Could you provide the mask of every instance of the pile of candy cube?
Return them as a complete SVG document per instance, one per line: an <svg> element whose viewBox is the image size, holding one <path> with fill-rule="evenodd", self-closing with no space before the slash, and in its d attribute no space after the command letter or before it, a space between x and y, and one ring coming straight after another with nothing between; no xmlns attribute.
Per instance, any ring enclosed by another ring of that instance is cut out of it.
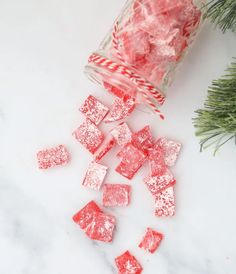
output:
<svg viewBox="0 0 236 274"><path fill-rule="evenodd" d="M130 204L132 187L127 184L112 184L104 183L106 175L108 171L108 167L101 164L103 157L116 146L120 148L117 156L120 160L119 164L116 168L116 172L127 179L131 180L147 160L149 163L150 169L148 175L144 178L143 182L147 187L154 199L155 205L155 214L157 217L172 216L175 214L175 204L174 187L176 180L169 169L175 164L181 148L181 144L177 142L164 138L154 139L149 126L146 126L137 132L132 132L127 123L122 122L111 130L106 138L103 133L99 128L99 124L103 121L115 121L114 117L121 117L120 113L123 112L125 117L130 110L130 103L125 105L119 106L113 104L111 110L94 97L90 95L79 109L85 116L85 121L73 133L74 138L82 144L88 151L94 155L93 160L89 165L82 183L84 187L97 191L102 191L103 199L102 198L103 207L125 207ZM106 213L94 200L89 202L73 216L73 219L90 239L105 242L112 242L116 223L116 217ZM37 155L39 167L41 169L47 169L56 166L69 163L70 158L69 154L65 146L60 145L53 148L40 151ZM135 257L128 250L114 260L120 273L142 273L142 267ZM163 238L163 234L156 231L148 227L144 236L138 246L152 253L155 252Z"/></svg>
<svg viewBox="0 0 236 274"><path fill-rule="evenodd" d="M195 3L199 2L195 0L134 0L126 15L120 18L119 31L116 35L120 38L118 51L119 51L126 64L135 69L141 75L156 86L161 86L164 80L176 64L177 64L192 41L192 36L195 35L200 23L202 13ZM117 53L111 46L111 52L115 58Z"/></svg>

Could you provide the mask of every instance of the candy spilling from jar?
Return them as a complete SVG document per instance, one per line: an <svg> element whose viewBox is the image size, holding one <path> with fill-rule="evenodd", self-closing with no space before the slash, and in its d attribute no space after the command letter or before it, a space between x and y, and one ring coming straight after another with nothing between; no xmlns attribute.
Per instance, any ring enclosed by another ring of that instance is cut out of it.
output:
<svg viewBox="0 0 236 274"><path fill-rule="evenodd" d="M111 243L114 237L117 218L112 215L107 213L103 208L111 208L125 207L129 206L133 199L132 194L133 185L122 183L109 183L105 182L109 167L103 164L104 157L114 149L118 147L120 151L115 155L121 160L115 170L124 178L132 180L136 174L144 165L147 161L149 164L149 171L143 181L153 198L154 210L155 217L170 217L175 215L175 197L174 188L176 181L170 169L176 163L181 147L180 143L163 138L155 139L149 126L146 126L137 132L133 132L126 122L122 122L117 125L106 135L100 130L100 124L109 118L109 123L112 116L116 117L120 111L120 107L114 109L114 103L110 108L90 94L79 109L85 117L85 120L73 133L74 138L84 146L93 156L93 161L89 164L82 183L83 187L102 193L102 207L98 205L95 201L91 200L73 216L73 220L84 232L86 236L92 240L101 241L105 243ZM38 164L40 169L47 169L62 165L68 164L71 157L65 146L61 145L51 148L42 150L37 153ZM143 269L138 260L128 251L114 259L120 273L141 273ZM153 253L157 250L163 238L163 234L147 226L146 233L136 246L147 251Z"/></svg>
<svg viewBox="0 0 236 274"><path fill-rule="evenodd" d="M157 108L165 102L165 93L172 81L177 66L192 42L197 33L202 16L200 9L202 1L190 0L133 0L128 2L126 7L116 21L113 28L96 52L91 55L89 59L89 64L86 69L90 77L97 81L116 96L122 97L127 94L136 98L138 102L143 102L151 108L154 112L159 113Z"/></svg>

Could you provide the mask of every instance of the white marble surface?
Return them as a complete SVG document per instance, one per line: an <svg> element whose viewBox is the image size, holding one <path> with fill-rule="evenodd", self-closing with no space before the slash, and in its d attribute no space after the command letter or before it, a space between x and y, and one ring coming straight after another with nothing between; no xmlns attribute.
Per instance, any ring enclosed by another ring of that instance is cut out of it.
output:
<svg viewBox="0 0 236 274"><path fill-rule="evenodd" d="M131 250L143 265L145 274L234 274L236 270L236 169L236 153L233 143L226 145L215 158L210 151L199 153L198 141L194 136L194 131L191 120L195 110L203 104L207 88L212 79L219 77L235 52L236 44L236 37L229 33L224 36L209 25L204 27L197 41L177 75L176 80L168 95L168 100L162 111L167 115L166 121L162 123L154 117L137 111L128 119L136 130L149 123L156 135L165 135L179 140L185 145L180 158L173 171L177 179L177 215L170 219L159 219L153 216L153 203L150 195L141 180L145 172L144 168L133 180L133 199L130 208L110 211L119 219L113 244L95 243L86 238L80 229L71 220L72 214L93 198L100 203L102 194L83 189L81 182L91 157L71 136L71 132L82 122L83 118L77 109L88 94L93 93L107 103L111 103L111 98L101 89L89 81L83 74L83 68L89 55L97 46L109 28L125 1L121 0L49 0L45 1L27 0L0 0L0 274L107 274L116 273L113 258L127 249ZM67 145L72 155L72 160L69 166L49 170L45 172L38 170L35 157L36 150L61 143ZM149 255L136 247L147 225L160 230L165 234L165 240L156 254ZM107 178L108 182L128 182L113 171L118 160L112 160L111 172ZM111 163L112 154L103 163Z"/></svg>

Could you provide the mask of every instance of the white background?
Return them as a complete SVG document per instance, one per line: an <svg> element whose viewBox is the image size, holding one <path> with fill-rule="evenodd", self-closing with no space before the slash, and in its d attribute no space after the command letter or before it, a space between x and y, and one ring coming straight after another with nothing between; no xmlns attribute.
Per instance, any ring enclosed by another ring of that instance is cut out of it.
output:
<svg viewBox="0 0 236 274"><path fill-rule="evenodd" d="M213 158L211 150L201 153L191 120L196 109L202 106L207 93L207 88L211 81L221 75L235 53L236 37L231 32L223 35L209 24L205 25L194 46L176 76L176 80L168 93L168 99L163 109L166 119L163 123L155 117L137 111L127 120L134 131L149 123L156 136L165 136L181 141L184 146L181 156L173 172L177 180L177 215L171 219L157 219L153 213L154 207L152 197L141 181L148 167L146 165L131 183L133 187L132 205L128 208L110 211L116 216L118 221L116 234L112 244L95 243L90 241L71 220L71 216L92 198L101 201L101 194L82 188L81 182L92 156L71 137L71 132L85 119L77 110L88 94L92 93L106 103L111 103L112 98L103 90L89 81L83 74L83 69L91 52L95 50L109 29L124 3L124 0L40 0L0 0L0 274L105 274L116 273L113 259L128 248L136 256L143 266L145 274L234 274L236 270L236 198L236 152L233 142L229 143ZM70 165L42 172L38 170L35 155L39 149L56 145L61 143L65 144L70 150L72 157ZM148 225L165 233L165 239L157 253L151 256L136 247ZM118 161L112 153L103 161L111 167L107 182L128 182L113 171Z"/></svg>

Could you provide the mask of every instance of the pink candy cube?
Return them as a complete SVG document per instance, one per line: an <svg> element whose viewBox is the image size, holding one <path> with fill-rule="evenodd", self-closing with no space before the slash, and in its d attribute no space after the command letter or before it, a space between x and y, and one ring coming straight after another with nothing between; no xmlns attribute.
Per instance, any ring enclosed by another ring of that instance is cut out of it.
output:
<svg viewBox="0 0 236 274"><path fill-rule="evenodd" d="M85 114L86 118L87 118L96 125L100 124L100 123L108 113L109 109L93 96L92 95L88 96L88 97L80 108L79 110L83 113Z"/></svg>
<svg viewBox="0 0 236 274"><path fill-rule="evenodd" d="M103 143L98 150L95 155L95 157L94 161L96 162L100 162L101 159L115 146L116 142L114 138L112 138L114 137L110 138Z"/></svg>
<svg viewBox="0 0 236 274"><path fill-rule="evenodd" d="M177 142L170 140L169 140L165 138L161 138L157 141L157 145L159 145L163 151L163 153L166 165L168 166L172 166L175 165L176 162L181 149L181 144Z"/></svg>
<svg viewBox="0 0 236 274"><path fill-rule="evenodd" d="M113 233L115 226L115 219L113 216L103 213L96 203L93 201L91 201L77 213L73 216L73 218L74 222L80 226L84 231L89 238L95 240L106 242L111 242L113 237Z"/></svg>
<svg viewBox="0 0 236 274"><path fill-rule="evenodd" d="M119 89L104 81L103 84L104 88L111 93L111 94L116 96L117 97L122 99L125 95L125 93L120 89Z"/></svg>
<svg viewBox="0 0 236 274"><path fill-rule="evenodd" d="M91 122L90 120L86 120L78 129L74 131L72 135L87 149L93 154L94 154L103 141L104 140L104 136L102 132L98 129L96 125Z"/></svg>
<svg viewBox="0 0 236 274"><path fill-rule="evenodd" d="M90 164L83 182L83 186L90 188L94 190L100 190L101 187L103 183L105 177L107 173L108 168L107 167L102 165L95 162L94 162Z"/></svg>
<svg viewBox="0 0 236 274"><path fill-rule="evenodd" d="M130 129L126 123L122 123L120 124L110 132L113 137L114 137L116 141L119 146L123 147L127 144L131 142L132 137L132 133Z"/></svg>
<svg viewBox="0 0 236 274"><path fill-rule="evenodd" d="M160 244L163 238L163 234L160 233L148 227L146 233L141 242L139 245L139 247L148 251L151 253L154 253L156 251Z"/></svg>
<svg viewBox="0 0 236 274"><path fill-rule="evenodd" d="M92 222L93 216L94 211L99 212L101 213L102 211L99 207L94 201L91 201L77 213L73 216L73 221L78 224L81 228L82 229L84 229Z"/></svg>
<svg viewBox="0 0 236 274"><path fill-rule="evenodd" d="M142 267L135 257L128 251L126 251L126 252L119 256L120 257L115 258L115 262L117 266L119 272L117 273L122 274L139 274L141 273L143 269Z"/></svg>
<svg viewBox="0 0 236 274"><path fill-rule="evenodd" d="M127 144L122 152L122 160L121 162L115 170L123 176L129 179L132 179L136 173L141 167L144 163L146 159L146 155L136 148L131 144Z"/></svg>
<svg viewBox="0 0 236 274"><path fill-rule="evenodd" d="M155 215L160 217L163 216L174 216L175 214L175 201L174 188L172 187L170 187L161 192L156 195L155 206Z"/></svg>
<svg viewBox="0 0 236 274"><path fill-rule="evenodd" d="M159 193L168 188L171 186L173 186L176 182L175 178L169 170L167 170L166 173L161 176L155 176L153 177L149 176L144 179L144 181L150 192L151 192L154 197L156 197L160 194Z"/></svg>
<svg viewBox="0 0 236 274"><path fill-rule="evenodd" d="M131 187L130 185L120 184L104 184L103 191L103 205L107 207L121 207L128 206L130 202L130 197Z"/></svg>
<svg viewBox="0 0 236 274"><path fill-rule="evenodd" d="M59 145L59 146L52 148L47 149L39 151L37 154L38 164L40 169L46 169L57 166L66 164L69 162L70 158L69 154L65 146L63 145Z"/></svg>
<svg viewBox="0 0 236 274"><path fill-rule="evenodd" d="M149 160L151 171L151 176L160 176L164 174L167 170L167 168L164 157L163 152L163 150L157 145L155 145L149 152Z"/></svg>
<svg viewBox="0 0 236 274"><path fill-rule="evenodd" d="M135 133L133 133L132 138L132 143L135 147L143 152L147 155L149 151L153 146L153 137L149 126L145 126L144 128L139 131Z"/></svg>
<svg viewBox="0 0 236 274"><path fill-rule="evenodd" d="M111 242L113 238L113 233L115 226L115 221L116 223L115 217L114 217L110 215L95 211L94 210L92 220L90 223L84 230L87 236L92 239L95 240L106 242Z"/></svg>
<svg viewBox="0 0 236 274"><path fill-rule="evenodd" d="M132 113L135 107L135 99L127 95L125 95L125 97L121 99L117 97L111 107L111 110L107 116L104 120L106 122L112 122L121 120L125 118L130 114Z"/></svg>

